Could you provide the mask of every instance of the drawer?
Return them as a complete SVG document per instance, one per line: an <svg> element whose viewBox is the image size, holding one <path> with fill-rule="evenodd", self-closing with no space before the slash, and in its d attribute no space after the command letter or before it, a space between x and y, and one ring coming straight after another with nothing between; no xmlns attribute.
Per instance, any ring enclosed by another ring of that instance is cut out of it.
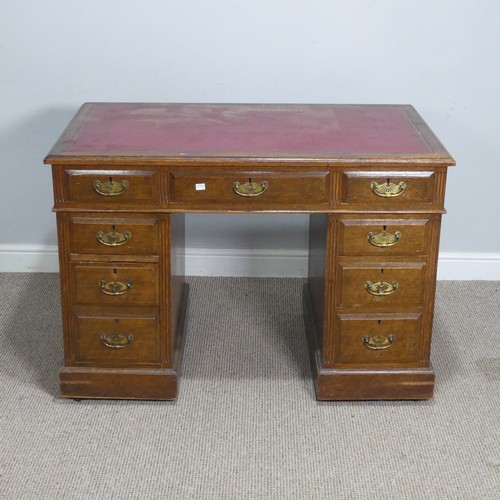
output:
<svg viewBox="0 0 500 500"><path fill-rule="evenodd" d="M141 254L158 254L158 232L159 220L155 218L109 217L110 218L84 217L75 216L70 218L70 229L71 249L72 253L110 255Z"/></svg>
<svg viewBox="0 0 500 500"><path fill-rule="evenodd" d="M330 175L328 171L244 171L240 170L217 172L206 169L199 169L190 171L176 170L170 172L170 203L187 204L200 207L219 204L236 208L240 206L247 208L251 206L279 206L284 204L288 207L296 208L301 206L305 209L312 205L329 204L331 196Z"/></svg>
<svg viewBox="0 0 500 500"><path fill-rule="evenodd" d="M386 314L360 315L338 314L336 320L336 328L340 338L336 360L337 364L360 365L372 365L410 363L418 363L420 356L422 322L420 314Z"/></svg>
<svg viewBox="0 0 500 500"><path fill-rule="evenodd" d="M111 317L79 314L76 318L76 333L74 354L76 364L92 364L103 366L142 365L159 363L160 358L158 318L154 315L148 315L133 317L116 316Z"/></svg>
<svg viewBox="0 0 500 500"><path fill-rule="evenodd" d="M81 305L128 306L155 306L159 304L159 293L158 266L153 264L135 265L124 264L106 265L89 265L77 263L72 265L72 273L74 296L74 303Z"/></svg>
<svg viewBox="0 0 500 500"><path fill-rule="evenodd" d="M435 203L435 171L362 171L345 169L341 174L340 203L357 205L372 209L388 210L407 206L427 205Z"/></svg>
<svg viewBox="0 0 500 500"><path fill-rule="evenodd" d="M87 204L94 204L117 207L138 204L150 204L159 203L159 179L158 172L154 170L102 170L80 169L65 169L64 174L65 201Z"/></svg>
<svg viewBox="0 0 500 500"><path fill-rule="evenodd" d="M430 243L431 233L431 220L426 218L414 219L346 219L339 219L339 255L374 256L424 254Z"/></svg>
<svg viewBox="0 0 500 500"><path fill-rule="evenodd" d="M401 307L414 308L423 304L424 281L426 267L424 262L417 263L365 263L361 264L355 263L346 263L338 266L338 280L340 289L337 306L345 307L376 307L380 308Z"/></svg>

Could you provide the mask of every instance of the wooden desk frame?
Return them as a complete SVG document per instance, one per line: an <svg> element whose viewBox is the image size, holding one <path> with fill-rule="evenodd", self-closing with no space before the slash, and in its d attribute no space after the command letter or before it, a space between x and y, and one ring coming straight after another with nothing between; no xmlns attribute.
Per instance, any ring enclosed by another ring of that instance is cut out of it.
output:
<svg viewBox="0 0 500 500"><path fill-rule="evenodd" d="M379 106L380 110L401 110L428 150L422 153L376 153L269 154L185 155L136 151L71 151L71 147L93 112L104 105L88 104L82 108L44 161L52 166L59 249L65 361L60 373L61 392L64 397L171 400L178 397L178 392L189 292L184 280L184 213L309 213L309 278L304 290L304 313L318 400L423 399L432 398L435 374L429 364L440 226L444 198L447 167L455 162L411 106ZM237 190L266 191L247 198Z"/></svg>

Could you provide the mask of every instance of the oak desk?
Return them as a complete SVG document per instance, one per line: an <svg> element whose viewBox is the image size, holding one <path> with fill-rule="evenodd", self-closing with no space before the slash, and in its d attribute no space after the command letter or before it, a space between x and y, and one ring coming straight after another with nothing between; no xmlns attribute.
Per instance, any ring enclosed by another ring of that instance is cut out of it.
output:
<svg viewBox="0 0 500 500"><path fill-rule="evenodd" d="M379 105L240 105L88 103L81 108L45 160L52 168L59 245L65 363L60 373L61 395L74 398L176 399L189 290L184 282L184 213L310 213L309 279L304 291L306 326L318 399L423 399L433 397L434 373L429 364L439 236L447 168L455 162L411 106Z"/></svg>

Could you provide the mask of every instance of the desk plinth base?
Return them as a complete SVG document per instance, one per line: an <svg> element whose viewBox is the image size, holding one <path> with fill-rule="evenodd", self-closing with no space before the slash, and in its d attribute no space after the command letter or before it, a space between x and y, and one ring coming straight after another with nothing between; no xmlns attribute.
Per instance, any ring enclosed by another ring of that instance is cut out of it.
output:
<svg viewBox="0 0 500 500"><path fill-rule="evenodd" d="M320 351L317 332L315 327L308 285L304 285L303 292L304 318L317 399L322 400L418 400L429 399L433 397L435 376L432 366L421 368L390 368L368 369L364 368L354 369L326 369L322 367Z"/></svg>
<svg viewBox="0 0 500 500"><path fill-rule="evenodd" d="M434 390L434 372L432 367L427 368L405 369L382 369L378 370L358 369L354 370L344 369L321 369L315 377L316 396L318 400L419 400L432 398Z"/></svg>
<svg viewBox="0 0 500 500"><path fill-rule="evenodd" d="M63 397L79 399L83 398L102 399L128 399L151 400L173 400L177 398L178 392L178 375L173 369L157 369L153 370L145 369L115 369L72 367L63 367L60 372L60 390Z"/></svg>

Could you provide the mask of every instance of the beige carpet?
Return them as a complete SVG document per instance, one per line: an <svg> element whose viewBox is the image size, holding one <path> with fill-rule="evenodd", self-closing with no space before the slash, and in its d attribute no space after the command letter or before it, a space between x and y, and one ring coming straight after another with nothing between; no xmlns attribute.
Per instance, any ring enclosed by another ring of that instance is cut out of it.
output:
<svg viewBox="0 0 500 500"><path fill-rule="evenodd" d="M62 400L58 395L57 372L62 360L57 274L0 274L0 499L325 499L500 499L500 282L439 282L432 359L437 373L437 389L432 402L316 402L310 376L301 309L301 279L190 278L192 298L180 399L177 403Z"/></svg>

